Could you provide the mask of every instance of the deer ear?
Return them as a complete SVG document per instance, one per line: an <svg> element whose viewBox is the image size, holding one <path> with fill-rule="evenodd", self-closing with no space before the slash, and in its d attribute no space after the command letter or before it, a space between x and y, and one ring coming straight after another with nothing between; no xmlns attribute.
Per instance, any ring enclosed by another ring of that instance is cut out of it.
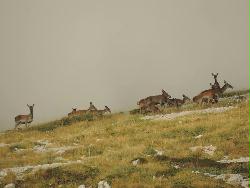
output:
<svg viewBox="0 0 250 188"><path fill-rule="evenodd" d="M34 108L34 103L33 106Z"/></svg>
<svg viewBox="0 0 250 188"><path fill-rule="evenodd" d="M28 103L27 106L29 107Z"/></svg>
<svg viewBox="0 0 250 188"><path fill-rule="evenodd" d="M218 76L218 72L216 75Z"/></svg>

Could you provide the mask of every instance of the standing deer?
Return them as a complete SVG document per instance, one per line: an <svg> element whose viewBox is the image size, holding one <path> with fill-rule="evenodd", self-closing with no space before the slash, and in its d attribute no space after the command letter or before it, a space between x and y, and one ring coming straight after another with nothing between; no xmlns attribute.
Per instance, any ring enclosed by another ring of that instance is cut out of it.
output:
<svg viewBox="0 0 250 188"><path fill-rule="evenodd" d="M16 129L18 125L23 124L25 124L26 128L33 120L33 112L34 104L31 106L30 107L27 103L27 105L30 111L30 114L26 115L19 115L15 117L15 129Z"/></svg>
<svg viewBox="0 0 250 188"><path fill-rule="evenodd" d="M218 94L222 94L223 93L229 88L233 89L233 86L228 83L224 80L224 84L223 87L218 90L216 89L212 89L206 90L202 92L198 95L193 98L193 101L197 103L201 104L205 102L208 103L213 102L213 101L217 103L218 101Z"/></svg>

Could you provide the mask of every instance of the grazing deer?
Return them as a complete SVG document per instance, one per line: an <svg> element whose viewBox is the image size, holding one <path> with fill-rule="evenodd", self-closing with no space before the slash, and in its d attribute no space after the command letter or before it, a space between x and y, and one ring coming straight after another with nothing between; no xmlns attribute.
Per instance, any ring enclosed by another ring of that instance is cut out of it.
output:
<svg viewBox="0 0 250 188"><path fill-rule="evenodd" d="M205 102L208 103L213 102L213 101L217 103L218 101L218 95L223 93L229 88L233 89L233 86L228 83L224 80L224 84L223 87L218 90L216 89L212 89L206 90L202 92L198 95L193 98L193 101L197 103L201 104Z"/></svg>
<svg viewBox="0 0 250 188"><path fill-rule="evenodd" d="M102 110L93 110L89 111L91 114L96 115L100 115L101 116L105 114L106 112L111 113L111 111L109 107L108 106L104 106L106 107Z"/></svg>
<svg viewBox="0 0 250 188"><path fill-rule="evenodd" d="M16 129L18 125L23 124L25 124L26 128L33 120L33 112L34 104L31 106L30 107L27 103L27 105L30 111L30 114L26 115L19 115L15 117L15 129Z"/></svg>
<svg viewBox="0 0 250 188"><path fill-rule="evenodd" d="M214 78L214 84L212 84L210 83L212 89L218 90L219 91L221 89L220 84L219 84L217 79L218 75L218 73L214 74L215 73L211 73Z"/></svg>
<svg viewBox="0 0 250 188"><path fill-rule="evenodd" d="M92 104L94 103L90 102L90 107L87 109L90 111L97 111L97 108Z"/></svg>
<svg viewBox="0 0 250 188"><path fill-rule="evenodd" d="M145 108L150 105L153 104L155 105L160 104L162 105L166 103L169 98L171 97L167 92L162 89L162 93L161 95L151 96L150 96L146 98L142 99L138 102L137 103L139 106L141 111L144 107Z"/></svg>
<svg viewBox="0 0 250 188"><path fill-rule="evenodd" d="M182 97L183 95L183 99L174 99L175 101L175 103L177 107L181 106L187 102L191 101L191 99L185 95L183 93Z"/></svg>

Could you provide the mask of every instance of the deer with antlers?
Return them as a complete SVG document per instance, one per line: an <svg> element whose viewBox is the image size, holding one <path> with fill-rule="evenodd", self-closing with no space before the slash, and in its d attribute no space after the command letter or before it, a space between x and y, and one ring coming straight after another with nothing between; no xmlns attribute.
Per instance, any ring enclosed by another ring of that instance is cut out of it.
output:
<svg viewBox="0 0 250 188"><path fill-rule="evenodd" d="M30 124L33 120L33 112L34 104L31 106L27 104L28 107L30 111L30 114L26 115L19 115L15 117L15 130L18 126L18 125L22 124L26 124L25 125L27 128L29 123Z"/></svg>
<svg viewBox="0 0 250 188"><path fill-rule="evenodd" d="M206 103L217 102L218 102L218 95L223 93L229 88L233 89L233 86L228 83L224 80L224 86L219 89L212 89L214 88L207 90L203 91L198 95L193 98L193 101L197 103L202 104L206 102Z"/></svg>

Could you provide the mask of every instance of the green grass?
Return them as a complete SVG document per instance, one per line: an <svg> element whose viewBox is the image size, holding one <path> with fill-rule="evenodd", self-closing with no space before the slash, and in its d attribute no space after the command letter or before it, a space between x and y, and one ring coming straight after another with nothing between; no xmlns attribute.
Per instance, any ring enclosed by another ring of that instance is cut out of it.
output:
<svg viewBox="0 0 250 188"><path fill-rule="evenodd" d="M225 99L212 107L227 106L233 105L238 107L222 113L196 114L180 117L170 121L149 121L140 119L141 115L134 115L122 113L105 116L101 118L68 120L70 123L62 124L62 120L55 121L28 128L24 130L6 132L4 135L0 135L0 143L7 143L11 146L0 147L0 169L11 167L19 166L43 164L56 162L56 157L63 157L64 159L73 161L81 159L85 163L65 166L47 170L38 171L34 173L30 172L25 175L23 180L18 180L14 174L9 174L0 182L0 187L10 182L14 182L19 187L58 187L60 184L63 187L76 187L82 184L89 186L96 187L98 182L103 179L107 181L114 187L169 187L173 188L188 187L215 187L233 187L220 180L216 180L202 175L192 173L193 169L202 172L207 172L215 174L228 173L238 173L248 176L248 164L219 165L216 161L222 159L226 154L230 158L246 157L249 156L249 103L244 101L238 102L232 101ZM53 145L49 147L73 146L77 144L82 147L69 150L62 154L57 154L53 152L45 153L37 153L31 150L36 145L38 140L47 140ZM213 145L217 147L214 155L210 156L200 151L194 152L190 151L190 147L201 145ZM200 109L201 107L193 104L179 109L166 109L166 113L177 111ZM130 161L136 158L144 158L147 162L137 166L133 166ZM164 151L164 156L159 157L155 156L155 149ZM24 152L15 152L13 148L26 149ZM193 138L200 134L204 135L199 139ZM173 165L180 165L180 169L173 168Z"/></svg>

